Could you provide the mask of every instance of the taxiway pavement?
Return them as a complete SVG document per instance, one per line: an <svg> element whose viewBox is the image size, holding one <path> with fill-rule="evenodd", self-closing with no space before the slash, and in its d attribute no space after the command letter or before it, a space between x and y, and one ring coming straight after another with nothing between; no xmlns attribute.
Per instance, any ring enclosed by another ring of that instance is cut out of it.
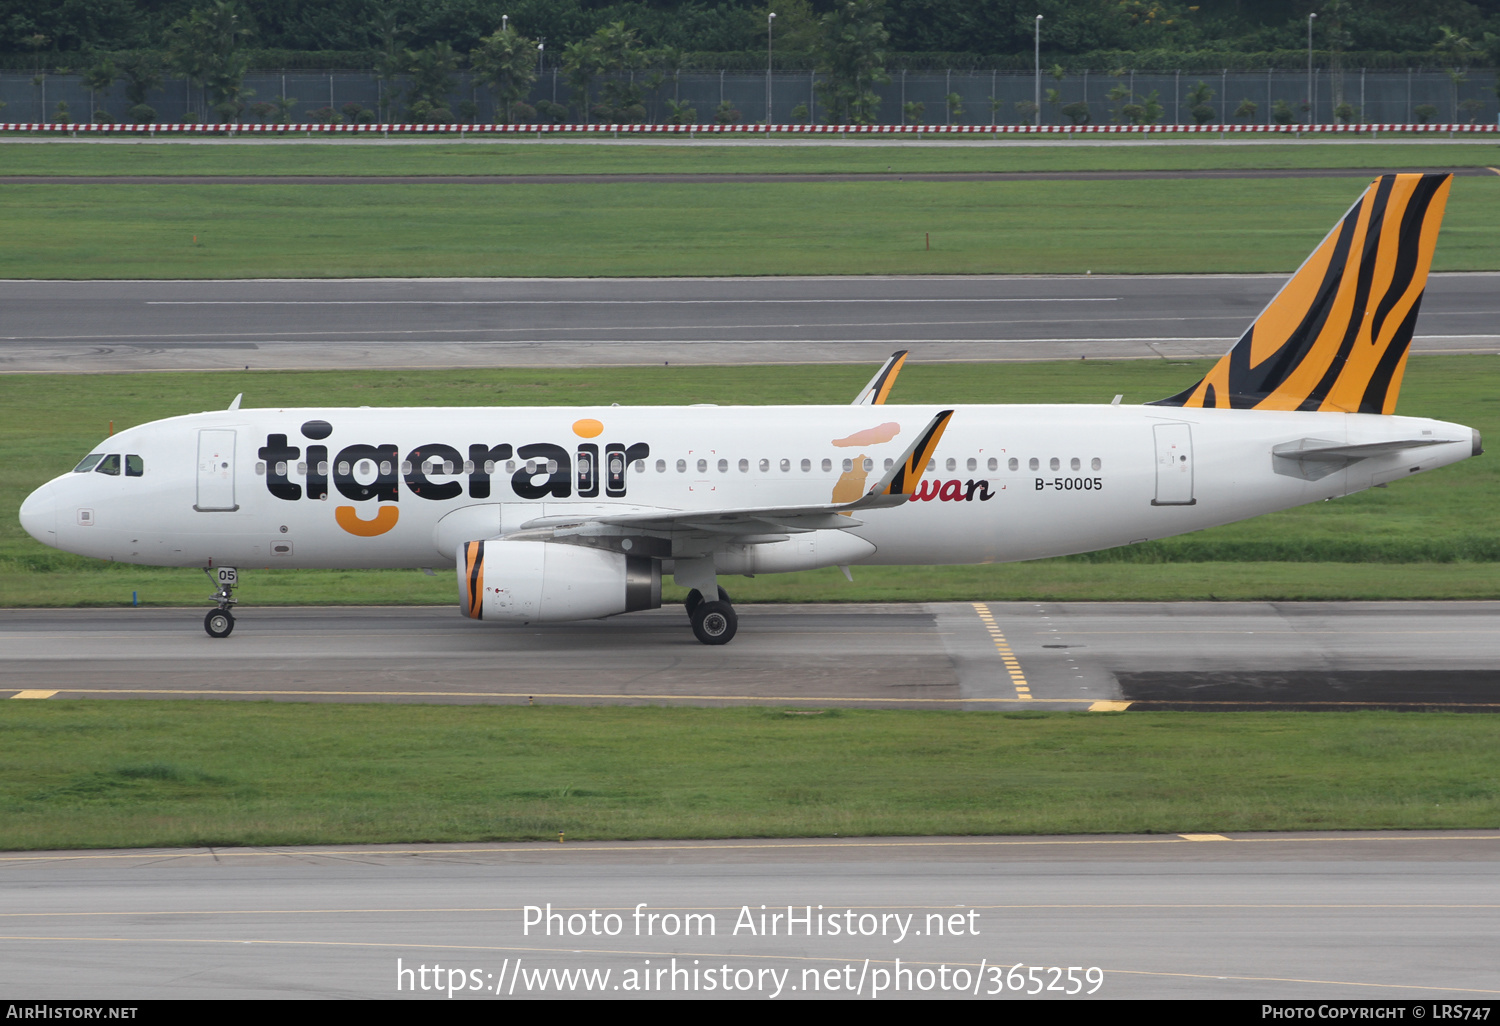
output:
<svg viewBox="0 0 1500 1026"><path fill-rule="evenodd" d="M207 638L197 609L0 610L0 694L12 698L193 698L464 703L760 704L971 709L1424 709L1500 712L1500 602L1244 603L990 603L741 605L739 634L730 646L706 647L695 641L678 607L583 623L500 627L463 619L455 608L242 608L230 639Z"/></svg>

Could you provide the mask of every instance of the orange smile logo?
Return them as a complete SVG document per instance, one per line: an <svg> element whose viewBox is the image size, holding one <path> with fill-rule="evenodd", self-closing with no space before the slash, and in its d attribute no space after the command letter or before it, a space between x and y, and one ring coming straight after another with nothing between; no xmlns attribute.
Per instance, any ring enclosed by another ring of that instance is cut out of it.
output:
<svg viewBox="0 0 1500 1026"><path fill-rule="evenodd" d="M362 537L373 537L386 533L395 527L399 517L399 508L394 505L384 505L379 508L375 517L369 521L359 517L355 507L351 506L340 506L335 508L335 518L338 526L350 534Z"/></svg>

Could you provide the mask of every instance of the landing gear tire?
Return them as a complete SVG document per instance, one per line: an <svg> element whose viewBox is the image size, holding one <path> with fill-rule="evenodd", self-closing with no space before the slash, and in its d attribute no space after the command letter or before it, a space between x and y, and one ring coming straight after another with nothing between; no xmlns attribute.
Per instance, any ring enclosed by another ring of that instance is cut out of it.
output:
<svg viewBox="0 0 1500 1026"><path fill-rule="evenodd" d="M209 636L215 638L224 638L229 636L233 630L235 621L231 613L226 609L214 609L207 613L204 620L204 628Z"/></svg>
<svg viewBox="0 0 1500 1026"><path fill-rule="evenodd" d="M690 617L699 604L704 601L702 593L697 589L692 589L688 594L685 603L685 607ZM726 604L731 602L730 597L724 588L721 586L717 588L719 601Z"/></svg>
<svg viewBox="0 0 1500 1026"><path fill-rule="evenodd" d="M692 629L698 640L706 645L723 645L732 640L737 631L737 616L731 604L726 601L699 602L691 614Z"/></svg>

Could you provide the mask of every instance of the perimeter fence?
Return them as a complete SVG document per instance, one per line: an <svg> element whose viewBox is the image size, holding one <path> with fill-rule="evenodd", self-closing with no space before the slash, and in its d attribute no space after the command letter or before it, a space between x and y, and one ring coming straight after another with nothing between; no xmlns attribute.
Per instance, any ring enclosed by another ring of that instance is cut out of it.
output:
<svg viewBox="0 0 1500 1026"><path fill-rule="evenodd" d="M1382 134L1500 135L1500 124L1334 124L1253 126L1204 124L1190 125L1017 126L772 125L534 124L511 125L435 124L305 124L273 125L234 123L212 124L82 124L0 122L0 133L40 133L48 135L126 135L156 137L208 135L227 136L444 136L448 137L586 135L675 135L679 136L748 135L824 136L833 138L955 136L1036 136L1059 137L1115 135L1295 135L1339 134L1378 137Z"/></svg>
<svg viewBox="0 0 1500 1026"><path fill-rule="evenodd" d="M1205 74L1150 72L1042 74L1039 119L1033 111L1039 83L1033 74L1002 71L894 72L889 83L872 87L879 100L871 119L875 124L945 126L1068 125L1081 117L1094 126L1130 122L1127 106L1150 107L1158 125L1219 124L1275 126L1278 114L1297 123L1498 123L1497 71L1410 70L1270 71ZM595 105L610 82L639 90L640 106L633 120L652 125L669 122L815 125L828 119L816 73L785 71L753 73L721 71L597 78L589 92ZM251 73L244 78L245 121L254 104L284 99L285 119L300 124L325 120L401 122L406 82L384 81L371 72ZM123 81L104 91L90 90L79 75L0 71L0 116L29 123L129 121L131 105L123 96ZM204 91L182 78L168 78L146 97L158 123L213 122ZM529 107L553 110L553 120L575 123L612 119L594 117L557 69L547 69L524 98ZM457 74L448 110L467 113L453 121L494 123L499 109L489 88Z"/></svg>

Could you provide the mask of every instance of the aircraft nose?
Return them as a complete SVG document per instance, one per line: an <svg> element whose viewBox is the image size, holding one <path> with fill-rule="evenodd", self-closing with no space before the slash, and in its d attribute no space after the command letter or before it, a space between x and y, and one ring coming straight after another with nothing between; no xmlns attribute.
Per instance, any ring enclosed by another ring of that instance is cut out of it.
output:
<svg viewBox="0 0 1500 1026"><path fill-rule="evenodd" d="M30 536L46 545L55 547L57 542L56 525L56 512L57 506L53 483L49 482L32 492L21 505L19 512L19 518L23 527Z"/></svg>

